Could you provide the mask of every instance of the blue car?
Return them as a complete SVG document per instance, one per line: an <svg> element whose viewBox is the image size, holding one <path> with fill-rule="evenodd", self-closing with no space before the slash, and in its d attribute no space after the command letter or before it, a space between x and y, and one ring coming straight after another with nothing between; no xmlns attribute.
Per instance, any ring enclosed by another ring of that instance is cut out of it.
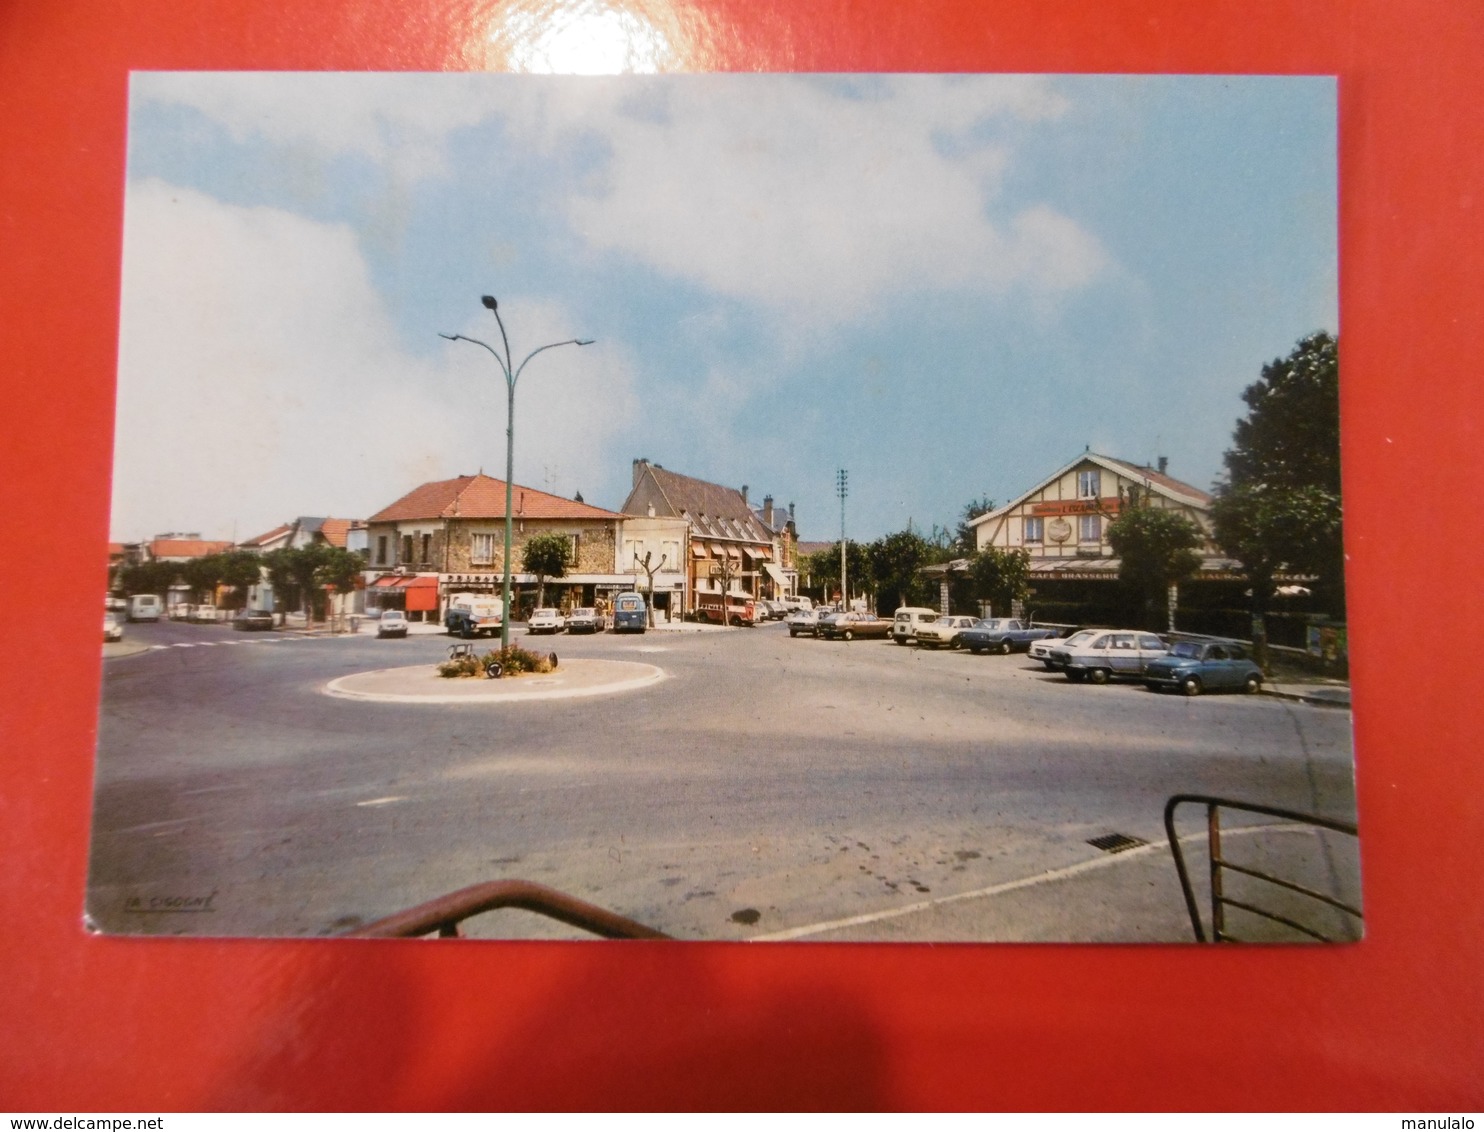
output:
<svg viewBox="0 0 1484 1132"><path fill-rule="evenodd" d="M1204 642L1182 641L1170 646L1168 653L1149 661L1144 676L1146 685L1153 691L1178 690L1189 696L1199 695L1203 690L1238 689L1253 694L1261 689L1263 674L1257 664L1251 660L1243 646L1232 642Z"/></svg>

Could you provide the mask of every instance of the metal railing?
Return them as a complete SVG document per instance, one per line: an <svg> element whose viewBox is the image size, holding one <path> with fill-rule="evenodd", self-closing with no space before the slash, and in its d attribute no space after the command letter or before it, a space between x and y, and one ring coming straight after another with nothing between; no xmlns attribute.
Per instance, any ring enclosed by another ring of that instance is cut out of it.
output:
<svg viewBox="0 0 1484 1132"><path fill-rule="evenodd" d="M437 898L374 922L347 934L349 938L413 938L436 934L441 938L460 938L459 924L473 916L503 908L516 908L534 912L607 939L668 939L673 938L645 925L545 886L521 880L504 880L477 884Z"/></svg>
<svg viewBox="0 0 1484 1132"><path fill-rule="evenodd" d="M1237 909L1269 922L1283 925L1307 938L1333 943L1336 939L1311 923L1256 902L1256 897L1241 898L1228 894L1227 874L1236 874L1259 882L1256 889L1277 894L1288 893L1299 898L1298 905L1321 911L1326 907L1341 914L1343 923L1360 924L1363 920L1362 909L1316 888L1250 865L1235 863L1223 854L1220 810L1230 810L1280 819L1290 826L1241 827L1245 833L1255 829L1283 830L1294 826L1337 833L1354 838L1359 835L1356 824L1285 809L1202 795L1182 794L1169 798L1164 809L1164 823L1195 937L1198 942L1246 942L1227 930L1227 909ZM1202 919L1195 890L1175 826L1176 808L1187 803L1206 806L1211 931L1209 941Z"/></svg>

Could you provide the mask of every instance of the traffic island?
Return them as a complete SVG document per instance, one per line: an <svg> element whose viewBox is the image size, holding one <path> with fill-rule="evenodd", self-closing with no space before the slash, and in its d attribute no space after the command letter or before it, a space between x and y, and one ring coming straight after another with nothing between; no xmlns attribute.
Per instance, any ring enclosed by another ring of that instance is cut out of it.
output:
<svg viewBox="0 0 1484 1132"><path fill-rule="evenodd" d="M653 665L636 662L595 659L567 659L551 673L490 678L446 678L438 675L437 666L428 664L358 673L340 677L323 686L327 695L366 701L442 704L459 703L497 703L574 698L615 694L643 689L665 678L665 671Z"/></svg>

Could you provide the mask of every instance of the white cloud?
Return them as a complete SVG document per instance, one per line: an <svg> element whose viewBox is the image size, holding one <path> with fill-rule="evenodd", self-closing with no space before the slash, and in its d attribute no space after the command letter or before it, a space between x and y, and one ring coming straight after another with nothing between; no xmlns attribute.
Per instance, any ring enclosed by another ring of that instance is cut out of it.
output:
<svg viewBox="0 0 1484 1132"><path fill-rule="evenodd" d="M587 241L733 299L759 302L804 321L869 317L869 307L909 290L979 289L991 295L1022 286L1043 298L1085 284L1107 265L1107 254L1094 236L1044 201L1005 201L1001 187L1016 155L1001 125L1054 121L1070 108L1052 80L1038 76L910 76L818 77L738 75L594 78L520 75L152 74L135 77L137 99L190 105L222 124L237 139L252 137L329 154L357 153L382 163L402 182L448 172L447 138L456 129L499 118L520 145L549 154L571 149L580 138L601 140L609 154L601 172L582 184L553 184L552 195Z"/></svg>
<svg viewBox="0 0 1484 1132"><path fill-rule="evenodd" d="M411 356L399 345L351 230L316 222L279 210L230 206L197 192L151 181L131 185L127 196L113 519L115 537L133 539L169 529L199 530L208 536L245 538L302 513L362 518L424 481L477 470L503 475L505 386L488 355L462 343L428 360ZM632 374L619 350L584 349L578 366L573 348L539 358L539 395L524 377L516 436L518 479L538 487L544 444L563 453L564 473L594 483L610 461L605 447L632 407ZM517 316L537 334L570 321L556 308L517 309Z"/></svg>

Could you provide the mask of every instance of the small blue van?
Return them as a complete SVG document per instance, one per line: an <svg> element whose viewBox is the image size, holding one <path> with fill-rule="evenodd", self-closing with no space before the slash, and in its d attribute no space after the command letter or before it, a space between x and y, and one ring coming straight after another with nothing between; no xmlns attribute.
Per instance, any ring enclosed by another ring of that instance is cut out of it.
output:
<svg viewBox="0 0 1484 1132"><path fill-rule="evenodd" d="M642 595L636 592L622 592L615 597L613 608L613 631L617 633L626 632L645 632L648 624L647 606Z"/></svg>

